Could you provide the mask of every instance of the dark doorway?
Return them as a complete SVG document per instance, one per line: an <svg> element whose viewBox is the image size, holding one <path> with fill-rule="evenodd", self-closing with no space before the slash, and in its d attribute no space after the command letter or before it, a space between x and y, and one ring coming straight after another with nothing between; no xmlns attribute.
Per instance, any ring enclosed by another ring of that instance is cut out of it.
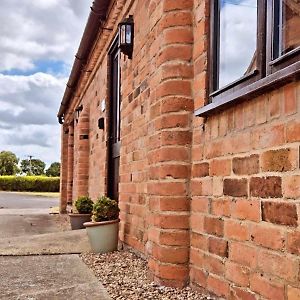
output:
<svg viewBox="0 0 300 300"><path fill-rule="evenodd" d="M119 51L117 42L115 42L111 49L109 54L110 58L110 102L110 117L109 121L110 125L109 128L109 140L108 175L108 196L114 200L118 200L119 192L118 186L119 184L119 174L120 152L120 74L119 55Z"/></svg>

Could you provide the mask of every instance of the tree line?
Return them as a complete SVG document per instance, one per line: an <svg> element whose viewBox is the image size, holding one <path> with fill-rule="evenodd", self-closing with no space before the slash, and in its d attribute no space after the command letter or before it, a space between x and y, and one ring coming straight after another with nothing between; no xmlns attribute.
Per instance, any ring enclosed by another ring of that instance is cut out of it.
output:
<svg viewBox="0 0 300 300"><path fill-rule="evenodd" d="M0 176L9 175L18 175L16 174L25 175L37 175L35 176L45 175L49 177L60 177L60 162L52 162L48 169L45 170L46 166L45 162L41 160L36 158L32 158L20 160L13 152L9 151L0 151Z"/></svg>

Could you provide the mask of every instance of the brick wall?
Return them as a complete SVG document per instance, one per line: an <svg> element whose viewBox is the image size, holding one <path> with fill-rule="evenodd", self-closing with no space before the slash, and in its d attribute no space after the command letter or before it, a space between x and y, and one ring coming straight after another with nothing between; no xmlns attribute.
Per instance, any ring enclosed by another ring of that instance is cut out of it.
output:
<svg viewBox="0 0 300 300"><path fill-rule="evenodd" d="M135 25L135 43L133 61L121 55L121 143L119 199L120 213L120 240L147 256L151 278L163 284L175 286L191 285L203 287L216 294L231 299L298 299L300 294L299 275L300 234L298 221L300 190L299 151L300 141L300 83L291 83L277 90L233 107L206 119L194 117L192 112L207 102L207 61L209 10L207 0L150 0L114 1L106 26L113 32L104 32L99 37L86 69L91 71L90 76L78 90L67 112L67 125L72 123L74 109L81 103L84 109L74 127L74 136L69 138L69 146L74 139L74 157L72 170L72 159L63 160L63 165L69 162L68 180L63 172L63 182L73 180L73 199L81 193L87 193L94 199L107 192L107 148L109 117L109 69L107 51L117 31L117 24L126 16L133 13ZM96 127L100 116L105 118L105 130ZM106 110L102 112L101 101L106 101ZM63 157L68 156L63 145ZM83 135L87 135L88 139L79 139ZM64 146L68 139L63 136Z"/></svg>
<svg viewBox="0 0 300 300"><path fill-rule="evenodd" d="M300 245L299 224L300 173L299 169L300 113L300 83L291 83L277 90L233 107L206 119L193 118L193 140L191 184L191 219L190 276L191 284L203 287L220 296L231 299L300 299L299 270L299 250ZM194 100L196 110L205 103L206 80L204 80L207 68L207 51L206 42L208 7L204 1L195 1L195 21L194 32L199 36L201 32L204 37L194 44Z"/></svg>

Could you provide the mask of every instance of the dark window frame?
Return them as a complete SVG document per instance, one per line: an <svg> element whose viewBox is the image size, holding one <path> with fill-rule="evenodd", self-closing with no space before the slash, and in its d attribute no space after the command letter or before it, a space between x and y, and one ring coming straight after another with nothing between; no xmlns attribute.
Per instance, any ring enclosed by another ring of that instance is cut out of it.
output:
<svg viewBox="0 0 300 300"><path fill-rule="evenodd" d="M219 25L219 21L218 0L211 1L210 16L210 46L208 59L209 63L209 80L207 97L209 101L206 105L194 111L196 116L206 117L226 108L237 102L247 100L260 95L265 92L275 89L289 82L300 79L300 47L286 53L278 58L272 59L273 55L274 37L274 6L274 2L279 0L258 0L257 48L257 69L252 72L225 86L218 90L215 90L216 84L216 71L218 68L218 63L219 36L217 37Z"/></svg>
<svg viewBox="0 0 300 300"><path fill-rule="evenodd" d="M268 38L269 37L266 41L267 48L266 57L266 64L267 62L266 69L267 75L274 73L296 62L300 61L300 45L296 48L278 57L274 57L274 52L279 50L273 48L278 47L279 42L278 37L279 31L276 30L276 26L278 26L279 21L275 14L275 6L279 7L278 6L279 0L267 0L267 12L266 19L268 20L266 30Z"/></svg>

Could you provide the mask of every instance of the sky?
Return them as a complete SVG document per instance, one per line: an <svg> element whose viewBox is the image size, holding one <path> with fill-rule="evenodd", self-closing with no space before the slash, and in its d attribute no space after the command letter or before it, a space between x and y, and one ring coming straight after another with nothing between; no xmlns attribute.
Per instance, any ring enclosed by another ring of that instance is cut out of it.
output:
<svg viewBox="0 0 300 300"><path fill-rule="evenodd" d="M220 13L220 32L221 36L220 47L220 88L238 79L244 75L251 62L256 49L257 27L257 0L222 0L222 3Z"/></svg>
<svg viewBox="0 0 300 300"><path fill-rule="evenodd" d="M14 152L20 160L25 159L30 155L45 161L48 165L52 162L60 160L60 127L56 117L74 59L90 10L92 0L0 0L0 7L0 91L0 151L7 150Z"/></svg>

